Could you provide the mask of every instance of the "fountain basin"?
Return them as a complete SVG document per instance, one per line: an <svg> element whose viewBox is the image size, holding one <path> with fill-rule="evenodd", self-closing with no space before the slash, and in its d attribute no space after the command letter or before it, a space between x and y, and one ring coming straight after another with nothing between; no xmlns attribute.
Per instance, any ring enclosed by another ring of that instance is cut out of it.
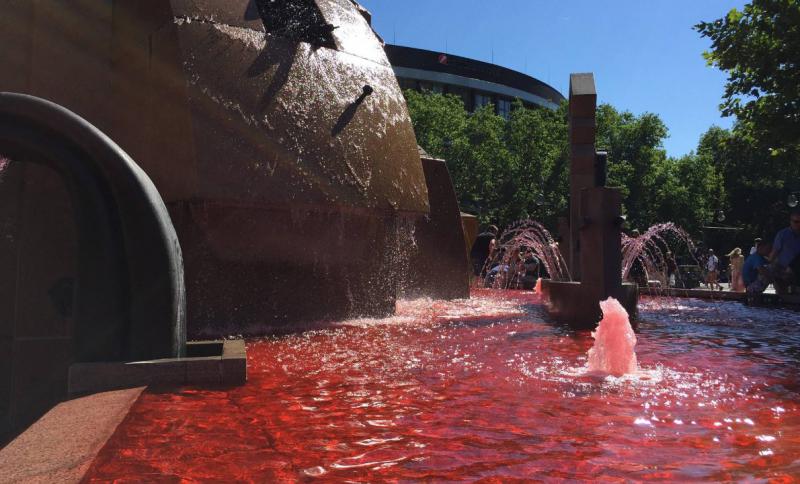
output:
<svg viewBox="0 0 800 484"><path fill-rule="evenodd" d="M573 281L555 281L545 278L542 282L542 293L546 300L546 309L550 317L560 323L564 323L575 329L594 329L602 316L599 301L608 297L612 297L618 300L628 313L634 326L638 312L637 306L638 296L638 287L631 283L624 283L616 290L610 290L611 294L599 294L598 288L589 284ZM596 301L590 305L588 301Z"/></svg>
<svg viewBox="0 0 800 484"><path fill-rule="evenodd" d="M549 322L538 296L529 292L473 290L471 300L437 301L428 299L399 302L396 317L347 321L323 330L248 341L249 377L246 386L224 389L183 388L171 393L146 390L91 467L86 482L102 482L156 475L175 480L281 482L302 482L316 478L324 482L527 481L665 481L669 482L795 480L800 430L798 396L796 312L745 307L741 304L686 300L665 305L662 300L645 298L640 302L642 330L636 346L640 371L620 378L597 376L587 371L587 352L593 340L587 331L568 331Z"/></svg>
<svg viewBox="0 0 800 484"><path fill-rule="evenodd" d="M69 370L68 393L74 396L113 390L146 386L181 385L206 386L233 386L245 384L247 377L246 352L244 340L220 340L187 342L186 357L157 359L147 361L74 363Z"/></svg>

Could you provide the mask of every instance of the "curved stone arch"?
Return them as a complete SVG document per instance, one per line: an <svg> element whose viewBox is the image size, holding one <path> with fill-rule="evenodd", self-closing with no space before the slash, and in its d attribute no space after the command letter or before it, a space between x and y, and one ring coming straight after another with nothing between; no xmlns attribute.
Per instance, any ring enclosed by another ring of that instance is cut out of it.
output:
<svg viewBox="0 0 800 484"><path fill-rule="evenodd" d="M0 93L0 152L14 160L48 165L60 175L70 195L78 234L78 269L75 305L75 357L77 361L111 361L176 357L184 355L186 332L185 292L181 249L173 226L161 197L150 179L120 147L86 120L59 105L33 96L11 93Z"/></svg>

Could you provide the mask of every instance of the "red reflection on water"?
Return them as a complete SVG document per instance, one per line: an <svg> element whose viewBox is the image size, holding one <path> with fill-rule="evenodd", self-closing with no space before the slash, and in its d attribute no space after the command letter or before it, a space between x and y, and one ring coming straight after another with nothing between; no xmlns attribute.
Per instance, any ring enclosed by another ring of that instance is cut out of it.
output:
<svg viewBox="0 0 800 484"><path fill-rule="evenodd" d="M383 320L349 321L331 328L247 343L249 380L244 387L226 390L183 389L173 392L146 391L98 457L88 475L87 481L195 480L285 482L304 480L367 482L407 480L443 481L484 479L503 483L514 478L721 480L760 478L789 479L800 473L800 415L796 402L798 385L793 356L774 356L743 336L742 324L675 323L669 313L645 307L637 348L640 372L634 376L602 378L586 374L586 353L593 343L588 333L575 334L543 321L536 295L478 291L473 300L456 302L418 301L400 303L397 316ZM692 317L715 310L700 303L681 303ZM770 332L762 327L750 332L757 335Z"/></svg>

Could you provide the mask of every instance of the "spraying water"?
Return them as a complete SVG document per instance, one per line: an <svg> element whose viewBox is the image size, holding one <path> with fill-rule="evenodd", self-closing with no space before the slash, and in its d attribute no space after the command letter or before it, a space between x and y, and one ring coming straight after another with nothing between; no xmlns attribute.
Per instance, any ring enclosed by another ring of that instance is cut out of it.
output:
<svg viewBox="0 0 800 484"><path fill-rule="evenodd" d="M537 221L528 219L513 223L503 231L493 256L488 259L484 271L488 271L494 267L500 267L503 276L494 280L491 286L495 288L515 288L514 268L519 263L518 254L524 250L531 250L542 263L543 272L552 279L558 281L568 281L572 280L569 270L557 243L547 229ZM667 251L674 251L674 245L685 245L691 255L694 251L694 245L689 235L681 228L670 222L654 225L638 237L632 237L622 234L622 265L621 269L623 280L627 279L634 264L638 262L644 269L647 278L661 279L667 269Z"/></svg>
<svg viewBox="0 0 800 484"><path fill-rule="evenodd" d="M519 288L526 253L531 252L541 262L540 275L548 275L552 280L565 281L571 280L571 276L557 243L547 229L537 221L530 219L525 219L512 224L504 230L498 240L497 246L493 253L488 259L483 271L492 275L487 286L503 289L512 289Z"/></svg>
<svg viewBox="0 0 800 484"><path fill-rule="evenodd" d="M687 247L690 254L694 253L694 245L689 235L683 229L670 222L654 225L638 237L632 237L622 234L622 276L623 280L627 279L632 268L637 261L642 265L647 279L662 279L667 270L667 251L673 250L671 247L676 241L683 244Z"/></svg>
<svg viewBox="0 0 800 484"><path fill-rule="evenodd" d="M2 180L4 173L6 169L10 164L10 160L0 155L0 181Z"/></svg>
<svg viewBox="0 0 800 484"><path fill-rule="evenodd" d="M596 330L591 334L595 339L594 346L588 351L588 365L590 371L602 372L618 377L628 373L635 373L638 368L636 355L634 350L637 340L629 321L629 315L621 304L613 297L600 302L603 317Z"/></svg>

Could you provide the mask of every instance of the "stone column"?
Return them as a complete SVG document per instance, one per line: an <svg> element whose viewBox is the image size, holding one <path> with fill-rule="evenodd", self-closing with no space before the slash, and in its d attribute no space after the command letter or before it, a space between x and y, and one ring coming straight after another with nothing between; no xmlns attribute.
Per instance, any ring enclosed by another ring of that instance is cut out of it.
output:
<svg viewBox="0 0 800 484"><path fill-rule="evenodd" d="M581 191L581 210L583 225L580 231L581 250L580 257L580 265L582 272L582 285L595 302L611 297L619 298L618 290L621 285L621 245L620 228L617 221L621 213L621 193L616 189L604 187L592 187Z"/></svg>
<svg viewBox="0 0 800 484"><path fill-rule="evenodd" d="M576 73L570 75L569 112L570 173L570 250L567 256L567 261L573 280L582 280L581 258L580 253L582 249L579 240L579 232L582 224L581 203L581 190L594 186L595 141L596 133L596 90L592 73Z"/></svg>

